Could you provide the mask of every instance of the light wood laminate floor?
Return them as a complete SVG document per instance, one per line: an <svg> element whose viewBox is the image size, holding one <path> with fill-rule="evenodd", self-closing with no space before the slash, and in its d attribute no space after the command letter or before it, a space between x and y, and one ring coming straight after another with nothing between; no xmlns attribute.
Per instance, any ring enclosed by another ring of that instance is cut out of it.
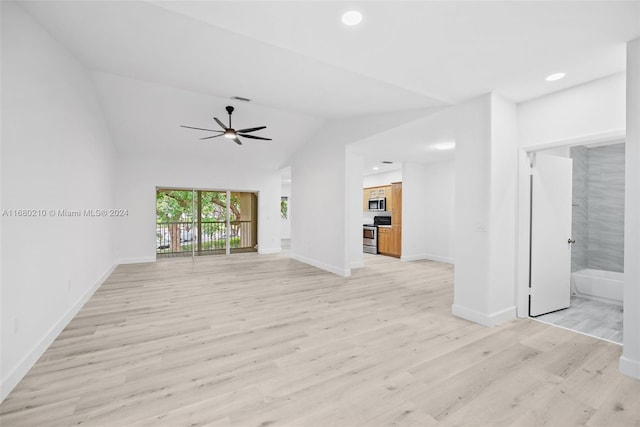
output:
<svg viewBox="0 0 640 427"><path fill-rule="evenodd" d="M63 426L80 424L94 426L175 426L198 425L221 426L455 426L640 426L640 381L623 376L618 370L619 346L528 319L515 320L489 329L452 316L452 266L428 261L405 263L390 257L366 256L364 269L354 271L352 278L341 278L279 255L242 254L233 256L166 260L158 263L120 266L94 295L0 407L1 426Z"/></svg>

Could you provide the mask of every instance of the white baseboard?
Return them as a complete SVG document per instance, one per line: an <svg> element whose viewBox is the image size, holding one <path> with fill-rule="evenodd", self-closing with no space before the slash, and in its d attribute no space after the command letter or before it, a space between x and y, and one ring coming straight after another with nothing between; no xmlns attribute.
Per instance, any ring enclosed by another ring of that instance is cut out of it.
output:
<svg viewBox="0 0 640 427"><path fill-rule="evenodd" d="M118 264L114 264L105 271L94 283L51 327L43 337L39 341L20 361L11 371L7 376L1 379L0 386L0 402L3 401L34 365L42 355L96 291L115 269Z"/></svg>
<svg viewBox="0 0 640 427"><path fill-rule="evenodd" d="M632 360L622 355L619 360L619 369L623 374L636 379L640 379L640 361L636 360Z"/></svg>
<svg viewBox="0 0 640 427"><path fill-rule="evenodd" d="M445 263L452 264L454 263L453 258L447 257L442 257L437 255L425 254L416 254L414 255L402 255L400 259L403 262L408 262L422 260L428 260Z"/></svg>
<svg viewBox="0 0 640 427"><path fill-rule="evenodd" d="M425 259L433 261L445 263L454 265L454 258L452 257L444 257L436 255L433 255L427 254L425 258Z"/></svg>
<svg viewBox="0 0 640 427"><path fill-rule="evenodd" d="M275 254L283 252L281 248L266 248L264 249L260 249L259 248L258 253L262 255L271 254Z"/></svg>
<svg viewBox="0 0 640 427"><path fill-rule="evenodd" d="M498 325L516 317L516 307L512 306L491 314L482 313L475 310L460 306L460 305L452 304L452 314L458 317L477 323L481 325L490 327Z"/></svg>
<svg viewBox="0 0 640 427"><path fill-rule="evenodd" d="M400 260L403 262L409 262L422 260L426 259L426 255L422 254L404 255L405 254L401 255Z"/></svg>
<svg viewBox="0 0 640 427"><path fill-rule="evenodd" d="M344 277L351 277L351 269L344 269L337 267L318 261L296 254L291 253L291 257L292 259L305 263L315 267L332 273Z"/></svg>
<svg viewBox="0 0 640 427"><path fill-rule="evenodd" d="M155 255L153 256L142 257L126 258L121 258L117 260L117 265L124 264L131 264L156 262L156 257Z"/></svg>
<svg viewBox="0 0 640 427"><path fill-rule="evenodd" d="M350 263L350 267L351 269L355 269L364 268L364 261L354 261Z"/></svg>

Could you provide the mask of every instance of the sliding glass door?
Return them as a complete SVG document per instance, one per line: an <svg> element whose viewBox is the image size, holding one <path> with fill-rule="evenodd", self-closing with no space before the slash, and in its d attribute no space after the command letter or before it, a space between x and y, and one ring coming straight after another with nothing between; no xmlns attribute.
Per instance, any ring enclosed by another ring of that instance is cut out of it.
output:
<svg viewBox="0 0 640 427"><path fill-rule="evenodd" d="M156 211L157 257L195 256L257 251L257 193L186 189L173 189L157 188Z"/></svg>
<svg viewBox="0 0 640 427"><path fill-rule="evenodd" d="M229 223L230 233L230 253L257 251L257 193L233 192L231 196Z"/></svg>

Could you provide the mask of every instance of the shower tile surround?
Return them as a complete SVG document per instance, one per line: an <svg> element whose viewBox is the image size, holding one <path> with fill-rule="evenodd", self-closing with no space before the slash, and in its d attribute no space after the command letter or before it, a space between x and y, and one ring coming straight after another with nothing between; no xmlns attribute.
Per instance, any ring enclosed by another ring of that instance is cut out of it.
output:
<svg viewBox="0 0 640 427"><path fill-rule="evenodd" d="M588 228L588 210L587 206L588 188L588 179L587 175L588 165L588 150L585 146L571 147L570 155L573 160L572 203L572 238L576 241L571 250L571 271L573 272L588 268L588 236L587 232Z"/></svg>
<svg viewBox="0 0 640 427"><path fill-rule="evenodd" d="M572 249L572 272L587 268L619 272L623 272L624 244L624 167L625 147L624 143L590 148L586 147L572 147L570 153L573 163L572 236L576 241Z"/></svg>

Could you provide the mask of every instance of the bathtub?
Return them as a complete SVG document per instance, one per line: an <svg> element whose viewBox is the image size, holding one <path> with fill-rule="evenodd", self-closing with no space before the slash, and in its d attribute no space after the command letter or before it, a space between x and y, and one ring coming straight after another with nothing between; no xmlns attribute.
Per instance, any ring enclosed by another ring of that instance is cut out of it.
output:
<svg viewBox="0 0 640 427"><path fill-rule="evenodd" d="M599 300L604 302L622 305L623 299L624 277L624 273L601 270L589 269L584 269L571 273L571 291L573 295Z"/></svg>

